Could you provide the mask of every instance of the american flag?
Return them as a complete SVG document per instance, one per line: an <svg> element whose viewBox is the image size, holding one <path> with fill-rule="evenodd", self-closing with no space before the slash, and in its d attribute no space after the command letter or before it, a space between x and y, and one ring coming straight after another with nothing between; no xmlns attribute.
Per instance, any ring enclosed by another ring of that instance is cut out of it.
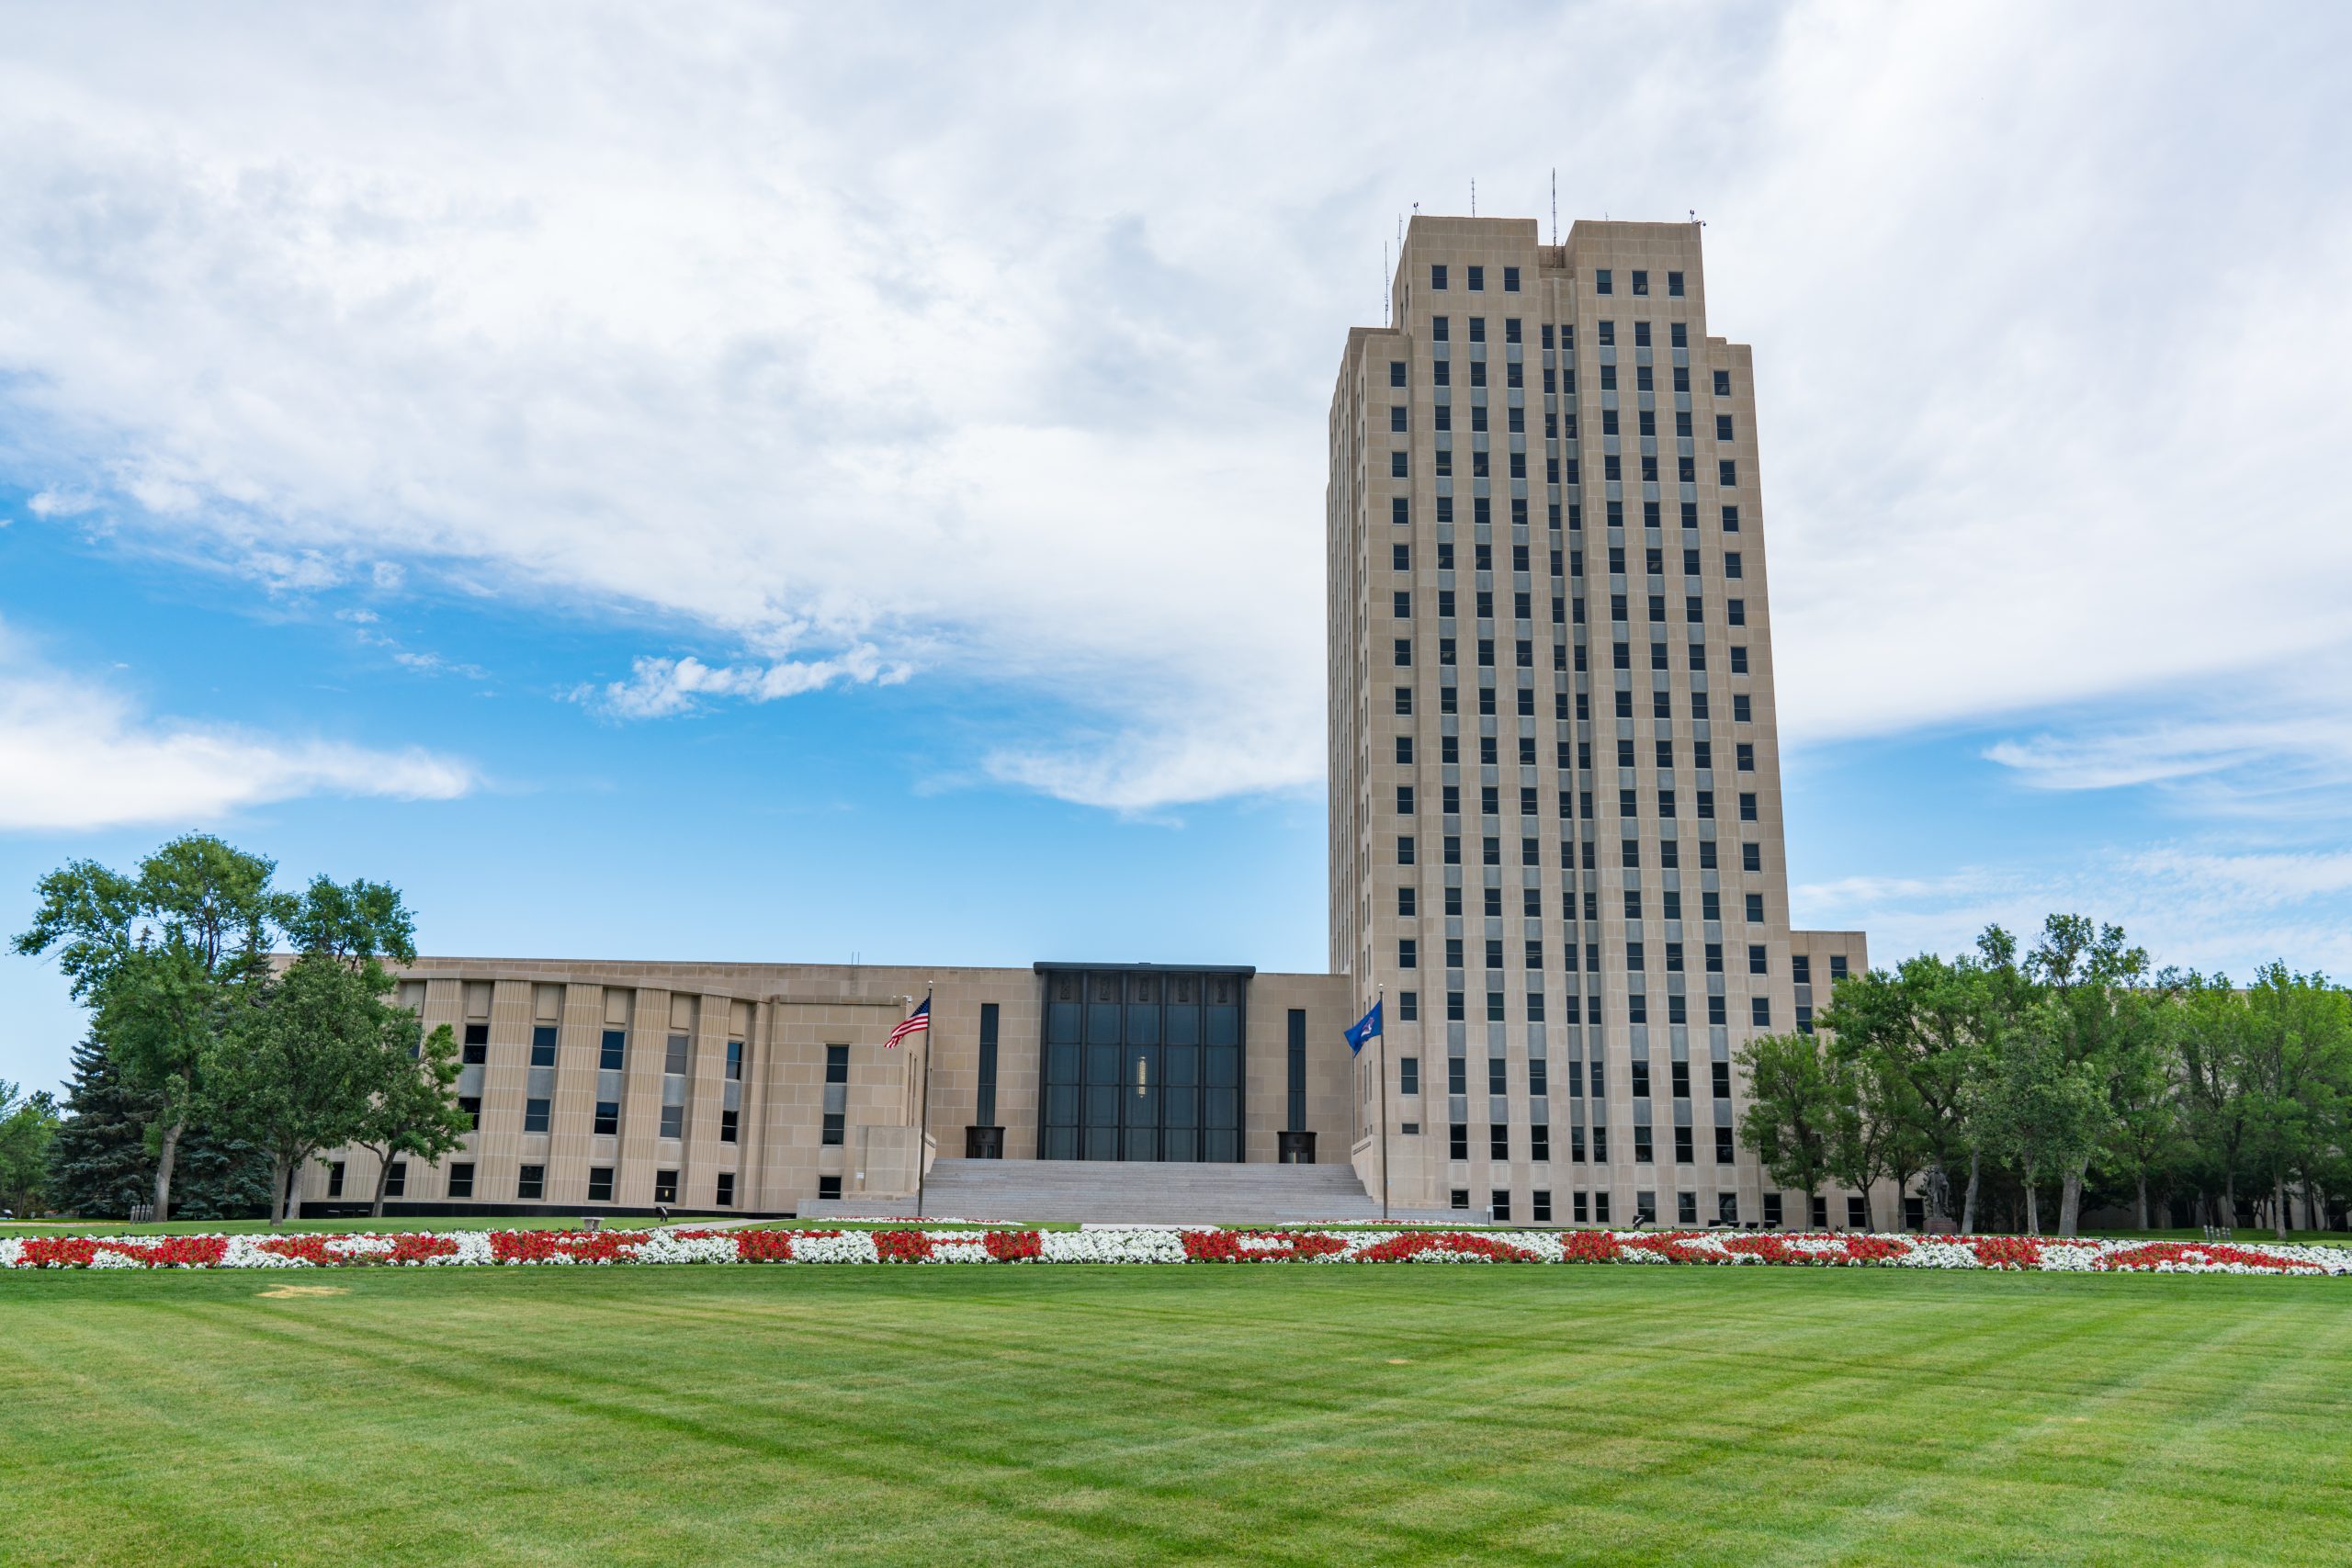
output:
<svg viewBox="0 0 2352 1568"><path fill-rule="evenodd" d="M931 998L927 996L911 1013L894 1029L883 1043L884 1048L897 1047L906 1036L918 1032L927 1032L930 1024Z"/></svg>

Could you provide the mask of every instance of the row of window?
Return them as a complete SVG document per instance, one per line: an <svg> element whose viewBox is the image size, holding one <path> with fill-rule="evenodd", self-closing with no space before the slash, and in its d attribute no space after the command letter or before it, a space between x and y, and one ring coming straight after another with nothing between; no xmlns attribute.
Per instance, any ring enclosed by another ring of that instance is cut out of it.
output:
<svg viewBox="0 0 2352 1568"><path fill-rule="evenodd" d="M1579 642L1571 649L1565 643L1550 643L1550 668L1556 673L1589 673L1587 647ZM1452 637L1438 637L1437 665L1442 671L1461 667L1459 639ZM1528 671L1537 667L1534 640L1521 637L1512 644L1512 667ZM1498 639L1476 638L1475 668L1498 669ZM1686 645L1685 664L1690 671L1702 672L1708 669L1707 643L1694 639ZM1397 669L1415 668L1414 639L1408 637L1393 638L1393 664ZM1668 641L1661 637L1651 641L1648 666L1652 671L1668 671ZM1734 644L1730 649L1730 673L1736 676L1750 673L1747 646ZM1612 642L1611 668L1630 671L1632 661L1629 641ZM1744 602L1731 601L1730 626L1745 627ZM1631 689L1619 692L1621 716L1631 717ZM1452 682L1441 687L1441 713L1456 711L1450 705ZM1489 705L1494 701L1490 694L1480 700ZM1589 712L1579 712L1578 718L1589 718ZM1481 713L1493 712L1490 705Z"/></svg>
<svg viewBox="0 0 2352 1568"><path fill-rule="evenodd" d="M1606 1108L1595 1101L1595 1121L1589 1131L1592 1163L1608 1164L1608 1127L1602 1119ZM1530 1163L1549 1164L1552 1158L1549 1125L1538 1122L1530 1126ZM1448 1160L1465 1164L1470 1158L1470 1132L1468 1123L1450 1123ZM1509 1126L1498 1123L1488 1127L1488 1159L1494 1162L1508 1162L1512 1156ZM1695 1164L1694 1129L1687 1124L1674 1127L1674 1164ZM1713 1128L1714 1163L1726 1165L1736 1162L1733 1129L1725 1125ZM1639 1122L1633 1127L1634 1164L1655 1164L1651 1126ZM1579 1122L1570 1125L1571 1142L1569 1163L1587 1163L1587 1128ZM1408 1130L1418 1133L1418 1123L1406 1123Z"/></svg>
<svg viewBox="0 0 2352 1568"><path fill-rule="evenodd" d="M1547 397L1564 395L1573 398L1578 395L1577 367L1557 367L1546 363L1542 368L1541 389ZM1622 391L1619 366L1611 362L1598 366L1598 389L1605 394ZM1645 362L1634 365L1634 390L1638 394L1657 393L1655 366ZM1430 359L1431 389L1450 389L1453 385L1451 358ZM1688 395L1692 389L1689 366L1670 366L1669 389L1674 394ZM1467 386L1475 390L1489 387L1486 360L1470 359ZM1505 389L1525 389L1523 361L1506 360ZM1389 386L1393 390L1409 388L1407 360L1390 360ZM1728 399L1732 394L1729 371L1712 371L1711 386L1715 397ZM1483 405L1474 404L1473 414L1483 413ZM1445 412L1449 405L1439 404L1438 412Z"/></svg>
<svg viewBox="0 0 2352 1568"><path fill-rule="evenodd" d="M1407 1055L1396 1057L1398 1094L1415 1098L1421 1093L1420 1060L1417 1055ZM1492 1097L1510 1093L1509 1057L1492 1055L1487 1058L1486 1092ZM1529 1098L1548 1098L1550 1084L1549 1064L1544 1057L1531 1057L1526 1064ZM1447 1057L1447 1093L1463 1097L1469 1093L1469 1064L1466 1055ZM1638 1058L1633 1062L1629 1082L1634 1099L1650 1098L1650 1063ZM1690 1064L1687 1060L1670 1063L1670 1084L1674 1099L1688 1099L1690 1095ZM1586 1062L1574 1059L1566 1064L1567 1095L1577 1100L1586 1096ZM1713 1062L1711 1082L1714 1099L1729 1099L1731 1090L1730 1063ZM1602 1064L1597 1060L1591 1064L1591 1088L1594 1098L1605 1098Z"/></svg>
<svg viewBox="0 0 2352 1568"><path fill-rule="evenodd" d="M546 1200L546 1167L540 1163L518 1166L514 1198L521 1201L538 1201ZM447 1198L470 1200L476 1197L476 1165L472 1162L453 1162L448 1168ZM611 1202L614 1192L615 1169L608 1167L589 1169L586 1200L591 1202ZM654 1201L662 1205L678 1202L679 1171L662 1168L655 1173ZM386 1179L385 1193L388 1199L404 1198L408 1162L393 1161ZM731 1207L735 1204L736 1173L721 1171L716 1175L716 1207ZM344 1197L346 1162L338 1160L329 1166L328 1198Z"/></svg>
<svg viewBox="0 0 2352 1568"><path fill-rule="evenodd" d="M1485 992L1485 1021L1509 1022L1506 991L1491 987ZM1444 993L1445 1021L1468 1021L1466 992L1451 988ZM1525 995L1525 1022L1549 1022L1545 992L1531 988ZM1397 1019L1400 1022L1419 1021L1418 990L1406 989L1396 993ZM1597 989L1583 996L1583 1021L1591 1027L1602 1025L1603 997ZM1627 993L1629 1024L1651 1023L1645 993L1637 991ZM1727 1026L1727 1001L1723 995L1707 994L1705 1018L1709 1025ZM1664 1023L1688 1024L1688 998L1681 994L1668 994ZM1751 998L1751 1023L1761 1028L1770 1027L1770 1001L1762 998ZM1562 1022L1578 1022L1578 996L1568 995ZM1811 1032L1811 1009L1799 1008L1802 1032Z"/></svg>
<svg viewBox="0 0 2352 1568"><path fill-rule="evenodd" d="M1607 1224L1612 1223L1610 1192L1572 1192L1572 1223ZM1761 1225L1767 1229L1779 1229L1784 1222L1782 1195L1777 1191L1761 1194ZM1549 1189L1531 1191L1529 1222L1541 1224L1554 1222L1553 1195ZM1736 1193L1718 1193L1715 1224L1733 1227L1744 1223ZM1676 1224L1689 1227L1699 1224L1699 1197L1695 1192L1676 1192ZM1928 1224L1924 1196L1904 1197L1904 1224L1907 1230L1923 1231ZM1488 1195L1491 1218L1498 1223L1513 1220L1513 1195L1510 1189L1493 1189ZM1657 1195L1648 1190L1635 1192L1634 1220L1642 1224L1658 1224ZM1867 1201L1850 1193L1845 1199L1846 1226L1856 1231L1869 1227ZM1829 1200L1815 1195L1810 1199L1810 1224L1815 1231L1829 1229ZM1470 1190L1452 1189L1448 1205L1457 1212L1470 1209Z"/></svg>
<svg viewBox="0 0 2352 1568"><path fill-rule="evenodd" d="M529 1048L528 1066L535 1067L556 1066L560 1030L555 1025L534 1025ZM485 1065L488 1059L490 1025L486 1022L468 1022L462 1027L461 1061L462 1065ZM622 1070L627 1057L628 1031L609 1030L601 1032L598 1063L599 1070ZM675 1032L665 1039L664 1073L682 1076L688 1071L692 1038ZM731 1038L726 1043L725 1077L734 1081L741 1080L746 1042Z"/></svg>
<svg viewBox="0 0 2352 1568"><path fill-rule="evenodd" d="M526 1134L548 1134L551 1132L551 1101L544 1098L529 1098L525 1102L523 1131ZM592 1116L592 1135L617 1135L620 1109L619 1101L595 1100ZM660 1108L659 1138L683 1139L685 1106L667 1103ZM719 1140L727 1144L739 1140L739 1112L731 1108L720 1110ZM469 1114L476 1131L481 1127L481 1099L477 1096L466 1096L458 1099L459 1109Z"/></svg>
<svg viewBox="0 0 2352 1568"><path fill-rule="evenodd" d="M1537 973L1544 969L1545 945L1542 938L1527 938L1523 944L1524 969ZM1642 938L1632 938L1625 942L1627 973L1645 973L1646 947ZM1505 968L1505 942L1489 938L1484 942L1485 968L1492 972ZM1447 969L1464 969L1465 942L1457 936L1444 939ZM1748 974L1763 976L1769 973L1769 950L1762 944L1748 944ZM1719 942L1703 943L1704 973L1724 974L1723 944ZM1683 973L1684 944L1679 941L1663 942L1668 973ZM1417 939L1400 939L1399 968L1418 966ZM1628 920L1639 922L1639 894L1627 892ZM1586 946L1588 957L1597 956L1599 943ZM1678 908L1672 892L1668 893L1668 910ZM1574 949L1571 943L1567 955L1573 964ZM1669 911L1666 919L1679 918Z"/></svg>
<svg viewBox="0 0 2352 1568"><path fill-rule="evenodd" d="M1479 292L1485 291L1487 268L1482 265L1466 265L1463 269L1467 291ZM1638 298L1650 296L1650 271L1637 268L1629 273L1631 293ZM1592 273L1595 293L1604 296L1614 295L1614 269L1601 268ZM1448 264L1433 264L1430 269L1431 291L1446 291L1449 287L1450 271ZM1665 274L1668 298L1685 298L1684 272L1670 270ZM1514 293L1521 291L1521 269L1513 265L1502 266L1502 292Z"/></svg>

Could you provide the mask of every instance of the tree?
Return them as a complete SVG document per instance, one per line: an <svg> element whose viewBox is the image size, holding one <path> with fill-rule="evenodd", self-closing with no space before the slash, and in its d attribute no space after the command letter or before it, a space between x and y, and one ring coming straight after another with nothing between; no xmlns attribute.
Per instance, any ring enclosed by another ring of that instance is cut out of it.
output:
<svg viewBox="0 0 2352 1568"><path fill-rule="evenodd" d="M460 1147L473 1120L456 1102L454 1089L460 1071L458 1050L452 1029L445 1023L419 1041L412 1020L408 1047L389 1044L379 1064L380 1086L355 1143L376 1153L379 1163L370 1213L382 1216L392 1161L402 1155L428 1164Z"/></svg>
<svg viewBox="0 0 2352 1568"><path fill-rule="evenodd" d="M2023 1180L2029 1234L2040 1235L2039 1187L2052 1173L2077 1172L2096 1144L2106 1116L2105 1092L2090 1065L2070 1055L2071 1022L2061 1003L2043 1001L2005 1040L1974 1089L1976 1116L1989 1151L2014 1165Z"/></svg>
<svg viewBox="0 0 2352 1568"><path fill-rule="evenodd" d="M2144 1010L2148 1028L2135 1036L2132 1048L2120 1054L2109 1077L2110 1119L2101 1165L2129 1179L2133 1188L2136 1229L2151 1228L2150 1178L2175 1169L2186 1147L2182 1134L2180 1034L2184 1010L2179 1004L2180 980L2167 975L2160 1005Z"/></svg>
<svg viewBox="0 0 2352 1568"><path fill-rule="evenodd" d="M1970 1227L1973 1209L1956 1216L1951 1206L1959 1166L1966 1160L1973 1197L1977 1167L1966 1119L1966 1087L1977 1058L1995 1033L1985 967L1974 958L1950 962L1927 953L1905 961L1894 972L1874 971L1841 982L1816 1023L1835 1038L1838 1055L1851 1058L1867 1073L1877 1113L1894 1120L1886 1143L1887 1172L1903 1189L1923 1172L1933 1212Z"/></svg>
<svg viewBox="0 0 2352 1568"><path fill-rule="evenodd" d="M38 1212L45 1206L50 1151L60 1120L53 1098L45 1090L25 1097L17 1084L0 1080L0 1209L21 1215Z"/></svg>
<svg viewBox="0 0 2352 1568"><path fill-rule="evenodd" d="M2289 1182L2305 1183L2344 1147L2346 1104L2352 1104L2352 999L2320 976L2291 974L2281 962L2265 967L2245 995L2248 1020L2241 1073L2247 1131L2245 1151L2253 1172L2269 1188L2274 1234L2282 1240L2288 1233Z"/></svg>
<svg viewBox="0 0 2352 1568"><path fill-rule="evenodd" d="M88 861L74 862L40 880L36 919L14 942L16 951L28 956L51 953L70 981L74 998L92 1009L94 1032L107 1044L119 1070L133 1087L156 1096L154 1197L157 1218L169 1216L175 1161L199 1095L201 1066L259 989L267 973L270 931L285 904L270 888L274 863L239 852L213 836L196 834L170 841L144 859L130 877Z"/></svg>
<svg viewBox="0 0 2352 1568"><path fill-rule="evenodd" d="M2203 976L2191 972L2177 989L2173 1019L2173 1043L2180 1082L2183 1129L2192 1149L2199 1188L2199 1213L2205 1223L2226 1226L2235 1224L2237 1181L2246 1134L2245 1102L2241 1080L2248 1053L2251 1019L2245 998L2223 976Z"/></svg>
<svg viewBox="0 0 2352 1568"><path fill-rule="evenodd" d="M64 1213L88 1217L125 1218L133 1205L150 1199L153 1190L153 1160L144 1141L153 1102L126 1083L106 1047L93 1036L74 1046L65 1106L67 1114L50 1147L50 1190L53 1203Z"/></svg>
<svg viewBox="0 0 2352 1568"><path fill-rule="evenodd" d="M413 961L413 921L392 888L359 881L345 887L322 876L282 908L279 919L301 950L292 963L264 986L256 1006L245 1010L207 1058L209 1102L222 1123L253 1140L272 1161L272 1227L293 1213L299 1172L314 1152L356 1140L371 1131L370 1117L396 1076L421 1077L411 1053L416 1043L414 1015L387 1003L396 983L379 960Z"/></svg>
<svg viewBox="0 0 2352 1568"><path fill-rule="evenodd" d="M1819 1036L1792 1033L1756 1035L1739 1048L1736 1057L1748 1077L1748 1102L1739 1121L1739 1138L1758 1158L1776 1186L1816 1197L1831 1166L1831 1142L1838 1122L1838 1093Z"/></svg>
<svg viewBox="0 0 2352 1568"><path fill-rule="evenodd" d="M2077 1234L2084 1174L2113 1120L2116 1079L2133 1071L2132 1056L2149 1048L2154 1009L2162 1003L2148 987L2148 956L2143 949L2129 946L2121 927L2096 924L2084 916L2053 914L2046 919L2042 936L2027 959L2026 971L2045 993L2036 1018L2047 1042L2058 1054L2043 1087L2072 1095L2079 1080L2097 1091L2094 1104L2082 1108L2067 1098L2068 1113L2042 1126L2041 1152L2061 1181L2060 1235Z"/></svg>

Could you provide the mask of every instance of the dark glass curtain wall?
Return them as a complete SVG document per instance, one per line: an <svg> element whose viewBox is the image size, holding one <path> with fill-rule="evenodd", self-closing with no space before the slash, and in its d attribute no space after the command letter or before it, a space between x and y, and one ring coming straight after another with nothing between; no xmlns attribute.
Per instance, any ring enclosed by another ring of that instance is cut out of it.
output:
<svg viewBox="0 0 2352 1568"><path fill-rule="evenodd" d="M1046 995L1039 1158L1235 1162L1241 1159L1244 974L1215 972L1051 969L1042 972Z"/></svg>

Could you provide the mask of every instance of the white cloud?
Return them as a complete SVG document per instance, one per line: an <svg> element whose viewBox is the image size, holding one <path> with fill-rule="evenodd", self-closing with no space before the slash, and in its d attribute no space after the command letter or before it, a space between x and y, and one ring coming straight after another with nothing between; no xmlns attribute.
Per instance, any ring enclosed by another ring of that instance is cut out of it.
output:
<svg viewBox="0 0 2352 1568"><path fill-rule="evenodd" d="M380 750L337 740L281 736L151 716L107 687L62 673L35 661L0 628L0 830L75 829L130 824L211 822L255 806L321 794L401 799L450 799L468 793L477 783L466 764L417 749Z"/></svg>
<svg viewBox="0 0 2352 1568"><path fill-rule="evenodd" d="M45 489L33 493L27 502L27 508L34 516L44 519L75 517L96 510L100 503L96 496L85 491Z"/></svg>
<svg viewBox="0 0 2352 1568"><path fill-rule="evenodd" d="M693 657L637 659L628 681L577 688L571 696L622 719L662 717L690 711L703 699L724 696L763 703L818 690L838 683L894 685L910 678L910 667L888 662L871 644L859 644L834 659L712 668Z"/></svg>
<svg viewBox="0 0 2352 1568"><path fill-rule="evenodd" d="M625 7L460 13L334 7L253 21L156 10L129 30L67 7L18 17L0 72L0 411L47 491L142 512L148 543L239 568L283 594L354 582L555 598L702 627L692 658L650 658L599 691L607 712L646 715L859 679L855 660L1031 686L1085 719L1070 736L979 743L998 777L1121 807L1309 784L1320 773L1322 453L1329 383L1346 326L1377 318L1376 254L1399 209L1453 209L1476 174L1484 211L1538 212L1555 162L1566 212L1708 218L1710 329L1757 344L1782 723L1791 739L1877 732L2298 662L2342 643L2352 531L2341 524L2332 378L2352 353L2352 203L2334 146L2347 12L1812 6L1769 12L1595 8L1507 15L1419 38L1409 79L1393 51L1420 12L1172 14L939 9L923 18L708 7L691 30ZM1477 84L1437 122L1393 112L1419 80Z"/></svg>

